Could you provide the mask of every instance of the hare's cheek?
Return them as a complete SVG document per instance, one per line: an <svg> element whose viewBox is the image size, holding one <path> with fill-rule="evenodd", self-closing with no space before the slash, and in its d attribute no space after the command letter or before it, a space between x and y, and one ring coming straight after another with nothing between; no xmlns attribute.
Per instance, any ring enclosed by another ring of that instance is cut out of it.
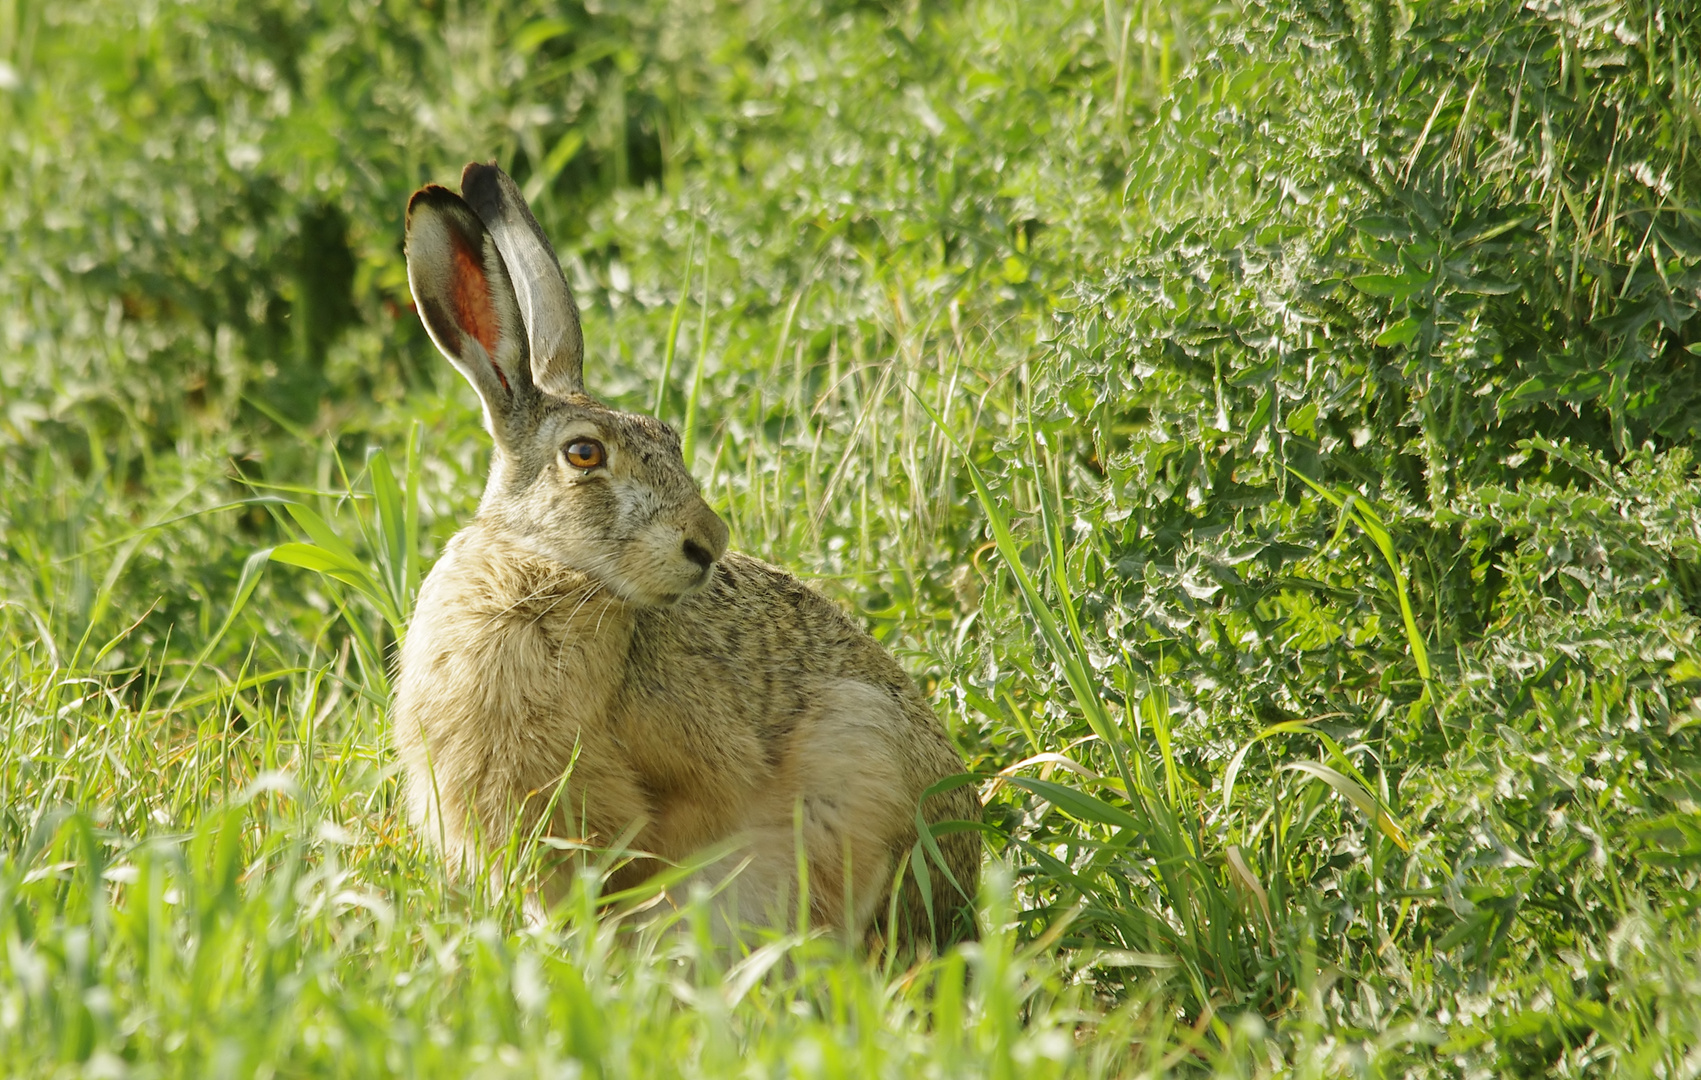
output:
<svg viewBox="0 0 1701 1080"><path fill-rule="evenodd" d="M609 481L604 477L576 477L559 485L555 497L557 516L564 528L564 532L583 538L596 537L606 540L622 534L622 509Z"/></svg>
<svg viewBox="0 0 1701 1080"><path fill-rule="evenodd" d="M609 488L610 512L620 523L627 534L640 531L652 523L660 507L660 501L654 491L642 483L614 481Z"/></svg>

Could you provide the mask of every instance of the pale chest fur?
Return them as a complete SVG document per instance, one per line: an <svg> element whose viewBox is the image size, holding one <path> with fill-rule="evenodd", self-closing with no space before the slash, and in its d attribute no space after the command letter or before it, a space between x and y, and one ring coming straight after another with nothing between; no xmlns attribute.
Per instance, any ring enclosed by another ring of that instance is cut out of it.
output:
<svg viewBox="0 0 1701 1080"><path fill-rule="evenodd" d="M736 828L737 793L759 782L764 754L754 731L724 723L727 716L760 710L752 698L728 698L728 659L711 636L700 639L700 657L664 665L651 646L654 630L636 624L632 610L576 573L486 536L476 526L457 535L425 582L401 656L395 707L395 740L409 776L411 817L458 855L469 845L463 822L489 836L536 819L525 809L545 804L564 775L571 775L550 831L611 841L635 821L648 821L640 844L666 854L682 855Z"/></svg>
<svg viewBox="0 0 1701 1080"><path fill-rule="evenodd" d="M607 718L623 677L623 661L632 626L624 608L580 576L489 539L475 527L457 535L424 583L399 663L394 720L395 743L407 769L411 815L458 853L469 829L504 831L534 792L547 792L557 783L576 754L608 755ZM441 821L433 807L441 799Z"/></svg>

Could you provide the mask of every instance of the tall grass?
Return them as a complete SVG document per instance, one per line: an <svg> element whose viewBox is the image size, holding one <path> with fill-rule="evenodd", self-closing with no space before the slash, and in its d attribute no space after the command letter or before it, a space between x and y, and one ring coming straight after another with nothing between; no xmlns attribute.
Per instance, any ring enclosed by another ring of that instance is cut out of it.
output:
<svg viewBox="0 0 1701 1080"><path fill-rule="evenodd" d="M9 1075L66 1075L307 1073L331 1076L691 1072L715 1076L756 1067L834 1075L906 1075L928 1069L989 1075L1129 1075L1167 1048L1171 1025L1129 1006L1099 1019L1104 1038L1125 1048L1131 1036L1149 1044L1138 1056L1077 1051L1072 1031L1085 1002L1047 955L1018 944L1010 920L1007 875L991 875L981 945L888 980L830 939L778 938L740 959L711 942L707 910L697 906L638 922L599 910L592 881L548 926L527 922L515 902L451 890L427 853L380 807L389 767L355 724L331 733L312 729L312 702L279 701L240 711L260 723L164 741L103 695L62 703L50 724L29 715L51 689L15 687L7 706L8 757L37 791L56 764L73 774L81 796L104 779L111 798L144 796L148 815L194 817L191 829L146 828L126 815L48 806L36 813L0 868L0 915L7 1036L0 1048ZM56 762L51 739L70 730L80 734L82 762ZM330 660L305 681L320 688L336 679Z"/></svg>

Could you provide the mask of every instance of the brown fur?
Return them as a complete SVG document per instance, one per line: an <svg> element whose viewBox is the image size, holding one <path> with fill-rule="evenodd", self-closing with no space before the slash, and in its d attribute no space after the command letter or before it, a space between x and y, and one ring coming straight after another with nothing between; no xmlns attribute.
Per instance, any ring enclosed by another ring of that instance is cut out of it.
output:
<svg viewBox="0 0 1701 1080"><path fill-rule="evenodd" d="M409 816L458 868L474 868L517 827L606 846L636 832L631 847L676 862L730 841L749 862L722 900L727 920L781 918L794 902L798 812L808 861L812 919L860 933L883 919L894 871L915 842L916 809L925 788L963 767L926 702L893 658L830 603L781 569L726 551L726 527L698 495L672 431L652 418L612 411L582 393L577 316L564 280L536 271L555 262L511 183L495 169L470 165L462 183L473 209L442 188L425 189L409 208L409 276L433 337L481 393L496 444L490 480L476 520L456 535L424 584L401 655L394 707L394 739L406 771ZM933 866L934 930L909 872L892 935L939 946L973 932L971 908ZM950 871L971 897L978 879L979 837L962 831L938 840ZM930 798L922 813L928 821L980 817L972 787ZM562 446L589 437L607 448L606 466L583 471L562 460ZM489 306L440 302L472 288L489 291ZM445 322L462 307L481 311L477 327ZM533 320L547 323L555 337L520 336ZM507 281L511 271L531 314L524 319Z"/></svg>

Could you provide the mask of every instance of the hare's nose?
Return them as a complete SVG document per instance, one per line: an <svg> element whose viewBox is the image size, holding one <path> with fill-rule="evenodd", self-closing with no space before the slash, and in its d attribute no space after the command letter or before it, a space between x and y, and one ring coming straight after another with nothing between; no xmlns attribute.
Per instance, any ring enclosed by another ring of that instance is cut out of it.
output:
<svg viewBox="0 0 1701 1080"><path fill-rule="evenodd" d="M705 503L700 501L683 527L683 552L688 559L706 569L725 554L730 533L724 521Z"/></svg>
<svg viewBox="0 0 1701 1080"><path fill-rule="evenodd" d="M713 555L710 551L695 540L686 537L683 542L683 552L686 558L705 570L711 567L715 560Z"/></svg>

